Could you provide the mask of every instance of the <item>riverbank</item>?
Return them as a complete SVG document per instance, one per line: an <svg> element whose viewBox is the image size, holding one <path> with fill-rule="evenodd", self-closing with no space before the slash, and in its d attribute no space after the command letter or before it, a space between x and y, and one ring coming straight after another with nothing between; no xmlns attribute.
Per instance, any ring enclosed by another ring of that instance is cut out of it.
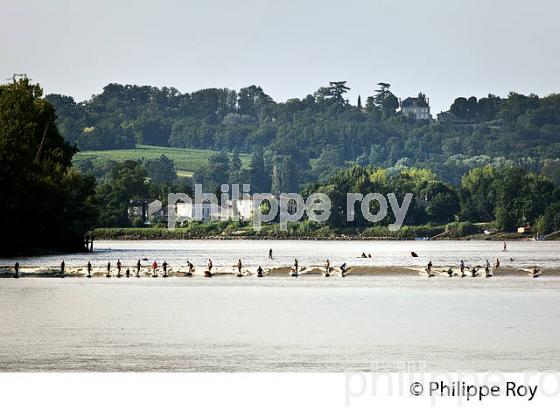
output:
<svg viewBox="0 0 560 410"><path fill-rule="evenodd" d="M278 224L264 225L259 233L248 223L217 222L193 223L188 226L171 230L165 227L123 228L97 228L90 233L98 240L204 240L322 240L493 240L497 241L512 240L528 240L533 239L535 235L506 232L493 232L491 224L487 223L474 224L469 222L438 225L404 226L397 231L391 231L386 227L374 227L359 229L332 228L327 226L312 226L308 224L290 224L287 231L282 231Z"/></svg>

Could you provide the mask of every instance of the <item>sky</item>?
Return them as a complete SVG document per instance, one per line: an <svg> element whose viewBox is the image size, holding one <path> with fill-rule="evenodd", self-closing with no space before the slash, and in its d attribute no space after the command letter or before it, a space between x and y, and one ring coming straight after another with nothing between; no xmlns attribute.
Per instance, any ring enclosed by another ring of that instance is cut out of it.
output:
<svg viewBox="0 0 560 410"><path fill-rule="evenodd" d="M191 0L94 0L0 0L0 82L5 82L15 73L24 73L43 86L45 92L72 95L79 102L101 92L106 83L116 83L175 87L183 93L213 87L236 89L253 84L259 85L277 101L304 97L332 81L348 80L350 102L355 104L358 96L372 95L378 82L390 83L395 94L402 99L422 92L429 96L433 114L447 109L457 96L485 96L489 93L505 96L511 91L544 95L560 91L560 2L556 0Z"/></svg>

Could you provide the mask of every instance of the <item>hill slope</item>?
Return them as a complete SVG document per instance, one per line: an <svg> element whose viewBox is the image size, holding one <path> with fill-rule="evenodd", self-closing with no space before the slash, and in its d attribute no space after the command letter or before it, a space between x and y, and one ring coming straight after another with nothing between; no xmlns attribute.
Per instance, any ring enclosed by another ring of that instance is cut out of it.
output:
<svg viewBox="0 0 560 410"><path fill-rule="evenodd" d="M112 160L117 161L149 159L156 159L164 155L174 162L178 176L190 176L197 171L203 166L207 164L209 156L217 152L210 150L177 148L163 147L144 145L137 145L136 148L130 149L93 151L82 151L75 155L74 159L74 163L78 163L89 159L95 164ZM241 154L240 156L244 167L248 167L251 157L249 154Z"/></svg>

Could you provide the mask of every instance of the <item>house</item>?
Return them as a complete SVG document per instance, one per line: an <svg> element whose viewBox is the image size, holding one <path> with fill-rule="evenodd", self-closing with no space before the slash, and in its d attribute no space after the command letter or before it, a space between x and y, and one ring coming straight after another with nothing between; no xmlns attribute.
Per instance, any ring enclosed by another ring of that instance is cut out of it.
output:
<svg viewBox="0 0 560 410"><path fill-rule="evenodd" d="M531 226L529 225L525 225L527 226L518 227L517 229L517 233L524 234L531 233Z"/></svg>
<svg viewBox="0 0 560 410"><path fill-rule="evenodd" d="M153 220L163 220L164 218L162 204L162 202L156 199L133 199L135 200L130 200L128 208L128 216L131 221L137 220L141 220L145 224L149 224Z"/></svg>
<svg viewBox="0 0 560 410"><path fill-rule="evenodd" d="M249 197L243 197L235 200L230 199L221 205L213 204L209 200L204 201L200 204L179 201L174 204L174 214L176 218L186 220L197 220L205 222L212 220L228 220L251 221L253 217L254 205L253 199ZM287 212L293 215L297 212L297 202L290 198L287 203ZM166 219L167 217L169 212L166 212ZM275 198L280 201L279 197Z"/></svg>
<svg viewBox="0 0 560 410"><path fill-rule="evenodd" d="M431 120L432 118L430 111L429 99L424 95L426 94L419 93L417 98L409 97L403 100L399 101L400 111L405 115L413 118L417 120Z"/></svg>
<svg viewBox="0 0 560 410"><path fill-rule="evenodd" d="M178 218L191 219L195 219L203 221L216 220L228 220L233 218L234 214L234 204L240 221L248 221L252 219L253 205L253 201L249 198L241 198L234 201L229 200L224 204L221 205L213 204L209 201L204 201L200 204L184 202L178 202L174 204L175 208L175 214ZM197 205L199 210L197 215Z"/></svg>

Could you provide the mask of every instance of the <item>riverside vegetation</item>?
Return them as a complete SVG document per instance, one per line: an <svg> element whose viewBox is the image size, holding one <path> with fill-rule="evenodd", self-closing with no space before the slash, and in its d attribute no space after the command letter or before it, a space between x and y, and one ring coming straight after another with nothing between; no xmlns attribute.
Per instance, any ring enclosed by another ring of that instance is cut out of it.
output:
<svg viewBox="0 0 560 410"><path fill-rule="evenodd" d="M304 220L281 235L273 223L258 234L231 223L189 224L173 235L291 237L363 236L368 237L433 237L448 229L448 236L461 236L462 228L480 233L480 223L491 223L494 230L514 232L517 226L532 224L537 232L546 233L560 230L560 95L528 96L512 93L506 98L490 96L481 100L458 98L450 108L451 122L416 121L397 112L397 98L385 83L363 104L351 105L345 97L348 88L344 82L335 82L302 99L293 99L276 104L260 87L253 86L240 90L210 89L184 95L167 88L108 85L101 94L81 104L69 97L52 94L43 99L41 88L22 76L0 87L0 184L5 199L0 205L2 253L20 253L37 249L80 250L85 233L95 228L124 228L141 225L128 217L129 200L144 198L159 198L165 206L168 192L192 193L192 182L201 182L209 193L224 183L250 183L254 192L300 192L304 197L313 192L327 193L333 204L331 218L320 227ZM401 202L406 191L415 194L402 231L390 236L385 226L359 219L350 224L343 218L346 193L394 192ZM168 237L160 231L142 227L144 236ZM71 164L78 149L110 151L84 153ZM148 144L162 147L138 147L142 154L135 155L135 144ZM110 236L109 231L97 230L100 236ZM130 149L126 154L113 148Z"/></svg>

